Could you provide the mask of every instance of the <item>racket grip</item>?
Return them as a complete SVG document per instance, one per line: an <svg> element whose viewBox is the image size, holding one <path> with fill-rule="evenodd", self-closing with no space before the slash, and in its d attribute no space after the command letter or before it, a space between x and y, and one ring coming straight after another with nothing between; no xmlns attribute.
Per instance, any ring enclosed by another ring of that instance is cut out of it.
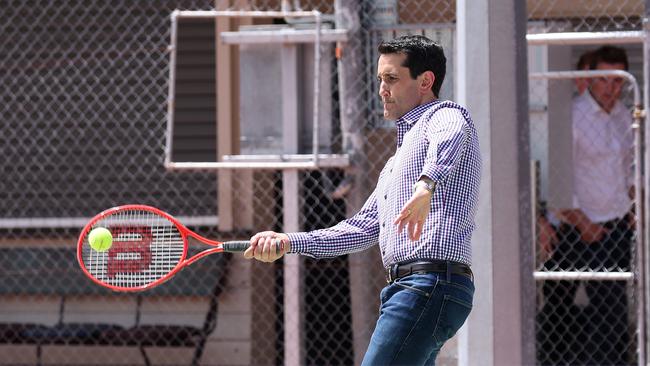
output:
<svg viewBox="0 0 650 366"><path fill-rule="evenodd" d="M224 252L243 252L250 247L250 241L229 241L222 243L222 245ZM280 254L282 250L280 246L281 242L279 239L276 239L276 254Z"/></svg>
<svg viewBox="0 0 650 366"><path fill-rule="evenodd" d="M223 243L222 246L225 252L242 252L249 248L251 242L247 241L229 241Z"/></svg>

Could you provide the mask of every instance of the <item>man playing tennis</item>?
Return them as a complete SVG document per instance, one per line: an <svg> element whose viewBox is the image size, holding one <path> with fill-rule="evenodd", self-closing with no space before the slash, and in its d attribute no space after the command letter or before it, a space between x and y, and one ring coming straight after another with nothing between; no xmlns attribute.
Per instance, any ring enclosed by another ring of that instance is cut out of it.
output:
<svg viewBox="0 0 650 366"><path fill-rule="evenodd" d="M388 283L381 293L380 314L362 365L434 365L438 353L445 342L453 336L465 321L471 310L474 290L473 277L471 270L471 241L479 189L481 160L475 127L468 112L461 106L449 101L440 101L437 97L446 73L446 59L441 47L424 36L405 36L380 43L377 76L386 119L395 121L397 132L397 149L381 171L376 188L356 215L329 228L307 232L292 233L260 232L252 237L245 257L267 262L274 261L287 253L297 253L316 258L333 257L363 250L379 243ZM281 249L276 253L276 239L280 239Z"/></svg>

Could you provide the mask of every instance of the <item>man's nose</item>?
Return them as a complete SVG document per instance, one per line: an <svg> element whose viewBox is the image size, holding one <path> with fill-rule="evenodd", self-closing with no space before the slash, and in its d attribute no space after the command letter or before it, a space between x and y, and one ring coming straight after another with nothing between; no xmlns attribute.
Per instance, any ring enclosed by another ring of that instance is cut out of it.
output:
<svg viewBox="0 0 650 366"><path fill-rule="evenodd" d="M384 82L380 82L379 91L379 95L383 97L386 97L390 95L389 91Z"/></svg>
<svg viewBox="0 0 650 366"><path fill-rule="evenodd" d="M621 87L621 85L615 82L612 81L607 84L606 90L610 95L614 95L616 94L620 91Z"/></svg>

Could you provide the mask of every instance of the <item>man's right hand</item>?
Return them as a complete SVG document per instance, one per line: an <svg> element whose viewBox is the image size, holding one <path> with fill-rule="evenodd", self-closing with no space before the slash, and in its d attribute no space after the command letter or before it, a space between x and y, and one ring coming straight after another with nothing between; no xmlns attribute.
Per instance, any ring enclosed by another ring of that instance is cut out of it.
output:
<svg viewBox="0 0 650 366"><path fill-rule="evenodd" d="M585 243L590 244L597 242L603 239L605 235L609 233L608 229L601 225L596 223L589 223L588 225L584 225L580 229L581 236L581 240Z"/></svg>
<svg viewBox="0 0 650 366"><path fill-rule="evenodd" d="M567 210L563 210L556 212L556 216L562 221L568 223L577 228L580 233L582 241L586 244L592 244L601 240L609 233L608 229L601 225L593 222L579 209L569 209Z"/></svg>
<svg viewBox="0 0 650 366"><path fill-rule="evenodd" d="M283 233L279 233L271 231L266 231L255 234L250 240L250 246L244 253L244 257L248 259L254 258L263 262L272 262L280 258L290 250L290 244L288 236Z"/></svg>

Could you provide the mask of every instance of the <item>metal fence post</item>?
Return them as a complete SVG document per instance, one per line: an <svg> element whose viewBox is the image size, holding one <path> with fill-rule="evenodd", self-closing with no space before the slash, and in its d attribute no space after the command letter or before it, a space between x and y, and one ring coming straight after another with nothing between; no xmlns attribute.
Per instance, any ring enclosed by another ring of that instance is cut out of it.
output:
<svg viewBox="0 0 650 366"><path fill-rule="evenodd" d="M643 200L643 211L639 213L642 215L641 237L643 238L642 246L643 250L643 262L639 271L646 275L650 272L650 262L648 262L648 244L650 241L649 229L650 225L648 207L650 207L650 201L648 193L650 186L650 156L647 148L650 137L646 131L644 134L644 144L643 142L645 165L644 170L645 172L643 185L645 194ZM645 0L645 11L643 21L643 31L644 35L643 44L643 107L647 108L650 98L648 95L650 89L650 0ZM639 337L639 342L644 344L639 344L639 365L648 365L646 355L650 350L645 333L646 327L650 319L650 310L648 307L650 303L650 296L644 281L641 285L641 296L644 296L645 306L642 310L646 313L638 315L641 320L638 324L644 326L639 328L639 332L643 332ZM645 128L648 124L648 114L645 112L644 125L640 127L645 132Z"/></svg>
<svg viewBox="0 0 650 366"><path fill-rule="evenodd" d="M368 165L368 160L365 150L367 139L363 134L368 118L360 107L369 101L363 99L365 82L359 82L359 76L365 74L363 38L364 34L360 18L362 7L361 0L335 0L336 27L348 30L348 40L345 44L337 43L338 77L340 96L339 100L343 151L350 156L350 167L346 172L345 184L350 184L350 190L346 196L346 216L350 217L360 209L370 192L370 184L366 184ZM368 296L379 297L370 287L376 275L372 270L377 267L378 258L375 249L360 253L350 254L349 259L350 290L353 336L354 358L356 366L361 363L373 330L376 317L376 301L368 301Z"/></svg>

